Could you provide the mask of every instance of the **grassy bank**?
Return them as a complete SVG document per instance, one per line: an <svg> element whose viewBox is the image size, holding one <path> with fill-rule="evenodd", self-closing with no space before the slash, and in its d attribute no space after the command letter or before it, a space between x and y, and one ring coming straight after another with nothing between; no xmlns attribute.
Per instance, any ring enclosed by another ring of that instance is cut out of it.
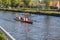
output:
<svg viewBox="0 0 60 40"><path fill-rule="evenodd" d="M60 12L59 12L55 10L54 11L52 10L40 10L36 8L20 8L18 9L14 8L10 9L6 8L0 8L0 10L9 11L19 12L23 12L32 13L37 13L37 12L41 14L41 13L44 14L49 14L47 15L54 14L55 15L56 14L60 15Z"/></svg>
<svg viewBox="0 0 60 40"><path fill-rule="evenodd" d="M11 11L23 12L36 12L38 11L34 8L35 9L25 8L20 8L18 9L14 8L10 9L6 8L0 8L0 10Z"/></svg>
<svg viewBox="0 0 60 40"><path fill-rule="evenodd" d="M59 16L60 12L56 11L40 11L41 13L48 14L58 14Z"/></svg>

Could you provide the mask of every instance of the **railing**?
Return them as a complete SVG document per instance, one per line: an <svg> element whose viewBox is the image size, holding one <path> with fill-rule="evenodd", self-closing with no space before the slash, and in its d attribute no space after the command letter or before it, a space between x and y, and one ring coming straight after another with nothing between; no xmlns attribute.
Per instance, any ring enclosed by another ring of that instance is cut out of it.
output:
<svg viewBox="0 0 60 40"><path fill-rule="evenodd" d="M0 31L6 35L7 39L8 40L14 40L16 39L12 37L4 28L0 26Z"/></svg>

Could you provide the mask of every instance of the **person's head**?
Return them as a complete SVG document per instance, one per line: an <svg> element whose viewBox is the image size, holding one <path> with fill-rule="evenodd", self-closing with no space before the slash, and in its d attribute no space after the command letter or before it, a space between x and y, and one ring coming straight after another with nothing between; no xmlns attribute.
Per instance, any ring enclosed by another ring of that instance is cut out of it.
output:
<svg viewBox="0 0 60 40"><path fill-rule="evenodd" d="M20 16L19 18L21 18Z"/></svg>
<svg viewBox="0 0 60 40"><path fill-rule="evenodd" d="M22 20L22 17L21 18Z"/></svg>
<svg viewBox="0 0 60 40"><path fill-rule="evenodd" d="M16 18L18 18L17 16Z"/></svg>

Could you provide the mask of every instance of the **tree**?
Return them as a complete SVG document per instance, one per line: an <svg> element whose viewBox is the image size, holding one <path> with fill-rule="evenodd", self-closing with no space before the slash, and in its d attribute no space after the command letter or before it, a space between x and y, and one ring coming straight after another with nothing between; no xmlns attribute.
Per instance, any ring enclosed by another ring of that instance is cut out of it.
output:
<svg viewBox="0 0 60 40"><path fill-rule="evenodd" d="M24 7L24 5L25 7L24 2L20 2L19 6L22 7Z"/></svg>
<svg viewBox="0 0 60 40"><path fill-rule="evenodd" d="M11 0L11 6L14 7L18 6L20 1L21 0Z"/></svg>
<svg viewBox="0 0 60 40"><path fill-rule="evenodd" d="M31 8L33 6L33 2L30 2L29 5Z"/></svg>
<svg viewBox="0 0 60 40"><path fill-rule="evenodd" d="M2 6L2 0L0 0L0 6Z"/></svg>
<svg viewBox="0 0 60 40"><path fill-rule="evenodd" d="M22 2L24 2L26 6L28 6L30 1L32 0L22 0Z"/></svg>
<svg viewBox="0 0 60 40"><path fill-rule="evenodd" d="M4 7L7 7L11 5L11 0L2 0L2 3Z"/></svg>
<svg viewBox="0 0 60 40"><path fill-rule="evenodd" d="M44 1L46 4L47 8L49 8L49 4L50 0L44 0Z"/></svg>

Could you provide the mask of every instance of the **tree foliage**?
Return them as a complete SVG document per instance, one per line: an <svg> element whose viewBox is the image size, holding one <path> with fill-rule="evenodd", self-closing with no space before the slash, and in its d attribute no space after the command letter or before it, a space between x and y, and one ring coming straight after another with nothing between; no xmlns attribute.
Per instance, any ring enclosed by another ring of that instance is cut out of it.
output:
<svg viewBox="0 0 60 40"><path fill-rule="evenodd" d="M26 6L28 6L30 1L32 0L22 0L22 2L24 2Z"/></svg>
<svg viewBox="0 0 60 40"><path fill-rule="evenodd" d="M44 1L46 4L47 8L49 8L49 4L50 0L44 0Z"/></svg>
<svg viewBox="0 0 60 40"><path fill-rule="evenodd" d="M9 0L2 0L2 4L6 7L11 5L11 1Z"/></svg>
<svg viewBox="0 0 60 40"><path fill-rule="evenodd" d="M32 0L0 0L0 8L1 6L5 7L12 6L10 7L15 7L19 6L20 2L24 2L25 5L28 6L30 1Z"/></svg>
<svg viewBox="0 0 60 40"><path fill-rule="evenodd" d="M43 1L47 4L49 4L50 0L45 0Z"/></svg>
<svg viewBox="0 0 60 40"><path fill-rule="evenodd" d="M2 0L0 0L0 7L2 4Z"/></svg>
<svg viewBox="0 0 60 40"><path fill-rule="evenodd" d="M18 4L19 5L20 0L11 0L11 6L15 6L15 8Z"/></svg>

